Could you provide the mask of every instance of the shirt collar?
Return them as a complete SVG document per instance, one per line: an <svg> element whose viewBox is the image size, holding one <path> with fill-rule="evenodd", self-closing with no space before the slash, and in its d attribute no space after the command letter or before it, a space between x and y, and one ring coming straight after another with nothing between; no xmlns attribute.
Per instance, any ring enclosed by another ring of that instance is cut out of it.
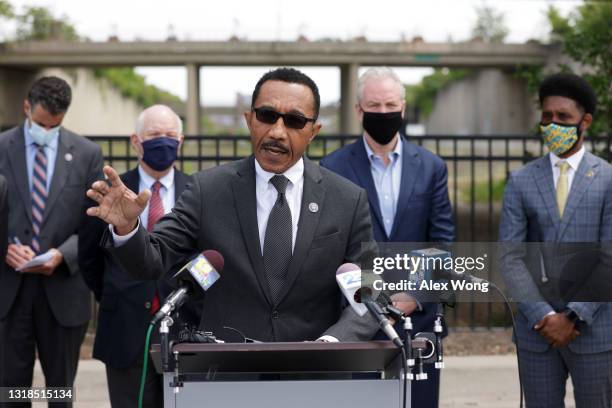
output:
<svg viewBox="0 0 612 408"><path fill-rule="evenodd" d="M156 180L156 179L151 176L143 169L140 164L138 167L139 176L142 183L149 189L151 189ZM165 187L167 192L174 184L174 168L172 167L170 171L165 175L161 178L159 180L163 187Z"/></svg>
<svg viewBox="0 0 612 408"><path fill-rule="evenodd" d="M284 172L283 175L288 178L292 185L295 186L303 178L304 170L304 163L303 158L300 158L295 164ZM259 180L267 185L271 178L277 174L270 172L264 170L255 158L255 164L256 176Z"/></svg>
<svg viewBox="0 0 612 408"><path fill-rule="evenodd" d="M389 153L389 157L392 162L394 162L402 156L402 138L400 134L396 141L397 142L393 150ZM367 142L364 134L363 136L363 140L368 158L369 158L370 162L376 158L380 159L380 157L375 154Z"/></svg>
<svg viewBox="0 0 612 408"><path fill-rule="evenodd" d="M563 160L567 162L574 171L578 171L577 170L581 161L584 156L586 151L583 145L578 151L569 157L565 159L560 158L551 152L550 157L551 164L554 168L558 162Z"/></svg>
<svg viewBox="0 0 612 408"><path fill-rule="evenodd" d="M28 123L28 119L26 119L24 123L24 138L26 147L34 146L36 144L35 143L30 134ZM57 151L58 144L59 134L57 138L56 136L49 144L45 145L55 151L56 149Z"/></svg>

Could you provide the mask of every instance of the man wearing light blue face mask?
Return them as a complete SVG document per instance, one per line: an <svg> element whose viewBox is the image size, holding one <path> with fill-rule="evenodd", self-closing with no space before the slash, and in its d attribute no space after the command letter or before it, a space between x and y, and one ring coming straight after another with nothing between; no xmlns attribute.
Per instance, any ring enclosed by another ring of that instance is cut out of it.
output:
<svg viewBox="0 0 612 408"><path fill-rule="evenodd" d="M86 200L82 196L91 181L100 178L103 161L100 147L61 126L71 101L71 88L65 80L55 77L42 77L33 84L23 105L26 118L24 124L0 134L0 174L7 179L9 203L8 231L11 242L4 260L7 267L0 274L0 387L29 387L32 383L32 372L37 352L48 387L71 387L76 373L80 348L90 317L90 295L78 268L77 244L78 232L84 218ZM45 261L41 265L25 267L36 255L45 255ZM56 406L72 406L67 402Z"/></svg>
<svg viewBox="0 0 612 408"><path fill-rule="evenodd" d="M585 132L591 125L596 108L596 95L586 80L574 74L556 74L545 79L540 86L539 95L542 110L540 128L541 136L551 153L533 161L510 175L505 189L500 230L500 241L505 242L503 259L504 275L511 294L518 303L517 325L515 331L520 369L527 407L563 407L567 378L571 376L577 408L603 408L612 406L612 305L610 296L569 295L563 292L563 281L573 254L569 252L571 245L590 243L588 247L600 248L599 256L587 253L590 263L584 262L578 267L583 287L593 287L593 281L602 278L609 282L610 270L606 264L612 242L612 165L585 150L583 143ZM521 246L517 251L511 243L535 243Z"/></svg>
<svg viewBox="0 0 612 408"><path fill-rule="evenodd" d="M79 261L84 278L94 293L100 305L93 357L105 363L111 407L137 406L139 385L143 363L145 332L151 319L172 289L164 277L157 281L140 281L129 278L99 245L104 230L109 227L99 218L89 218L87 226L79 237ZM181 118L168 107L163 105L154 105L144 110L137 119L135 132L131 136L131 144L139 159L138 167L120 175L124 184L133 191L140 192L146 189L151 191L152 196L140 217L141 224L150 232L161 217L172 210L176 200L184 190L191 177L173 167L183 139ZM149 361L145 385L145 397L143 405L149 407L161 407L163 403L162 377L155 372L151 359ZM199 325L201 306L189 302L181 309L179 319L173 326L179 328L183 322L195 326Z"/></svg>

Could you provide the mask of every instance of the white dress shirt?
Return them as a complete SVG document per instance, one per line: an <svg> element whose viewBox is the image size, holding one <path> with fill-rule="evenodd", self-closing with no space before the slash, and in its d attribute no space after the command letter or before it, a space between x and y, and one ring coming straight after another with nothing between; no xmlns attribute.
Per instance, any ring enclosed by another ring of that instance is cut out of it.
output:
<svg viewBox="0 0 612 408"><path fill-rule="evenodd" d="M364 135L363 138L366 152L370 162L370 168L375 187L377 194L381 214L383 218L384 228L388 238L391 234L394 222L401 184L402 166L402 137L398 136L395 147L392 151L388 153L389 164L385 165L383 159L374 153Z"/></svg>
<svg viewBox="0 0 612 408"><path fill-rule="evenodd" d="M583 145L578 152L565 159L560 158L551 152L549 155L553 173L554 185L555 189L556 189L558 181L560 174L560 169L556 164L561 161L566 161L570 166L567 173L568 179L568 194L571 190L571 186L576 172L583 157L585 153L585 148Z"/></svg>

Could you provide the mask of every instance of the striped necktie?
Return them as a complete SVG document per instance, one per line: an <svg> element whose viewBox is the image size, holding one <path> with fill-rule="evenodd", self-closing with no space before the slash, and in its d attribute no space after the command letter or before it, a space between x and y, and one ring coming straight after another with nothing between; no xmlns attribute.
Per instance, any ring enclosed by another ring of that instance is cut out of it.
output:
<svg viewBox="0 0 612 408"><path fill-rule="evenodd" d="M160 218L162 218L164 214L164 210L163 203L161 198L160 191L162 185L159 181L155 181L151 188L152 194L149 204L149 209L147 227L148 232L153 231L154 226Z"/></svg>
<svg viewBox="0 0 612 408"><path fill-rule="evenodd" d="M149 232L153 230L154 226L160 218L162 218L164 214L164 210L163 203L161 198L160 191L162 185L159 181L155 181L151 188L152 194L149 204L149 208L147 228ZM155 315L161 306L161 303L158 291L156 290L151 302L150 315Z"/></svg>
<svg viewBox="0 0 612 408"><path fill-rule="evenodd" d="M33 227L32 248L36 254L41 253L40 235L47 195L47 159L44 148L44 145L35 144L37 149L33 166L32 185L32 190L31 194L32 202L32 225Z"/></svg>

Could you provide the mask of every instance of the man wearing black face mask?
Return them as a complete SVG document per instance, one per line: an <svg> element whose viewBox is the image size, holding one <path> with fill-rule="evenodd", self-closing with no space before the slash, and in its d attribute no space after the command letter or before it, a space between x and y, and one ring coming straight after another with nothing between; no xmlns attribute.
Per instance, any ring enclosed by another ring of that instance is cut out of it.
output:
<svg viewBox="0 0 612 408"><path fill-rule="evenodd" d="M128 278L98 244L107 225L98 218L88 218L89 226L80 237L80 266L87 283L94 293L100 305L93 357L105 362L111 405L115 407L136 406L143 358L146 327L171 289L169 285L163 278L158 281L136 281ZM190 177L173 167L179 148L183 141L181 120L169 107L156 105L143 110L137 120L135 133L131 135L131 143L139 158L139 166L121 175L122 180L131 190L140 192L148 188L153 194L139 220L150 231L158 219L171 210L176 200L185 188ZM161 407L163 403L161 376L155 373L153 365L149 362L146 382L144 407ZM190 324L198 324L200 307L190 304L181 309L181 319Z"/></svg>
<svg viewBox="0 0 612 408"><path fill-rule="evenodd" d="M447 187L447 170L444 162L432 153L405 140L399 133L402 124L405 105L405 91L403 85L395 73L387 68L376 68L366 71L359 79L357 113L363 124L364 134L359 140L332 153L324 158L320 164L347 178L367 190L375 238L378 243L397 242L452 242L454 238L454 225ZM392 296L395 305L411 316L415 332L432 331L435 318L436 304L419 302L406 294L397 294ZM412 382L412 407L437 407L438 401L439 375L432 365L427 365L429 381Z"/></svg>

